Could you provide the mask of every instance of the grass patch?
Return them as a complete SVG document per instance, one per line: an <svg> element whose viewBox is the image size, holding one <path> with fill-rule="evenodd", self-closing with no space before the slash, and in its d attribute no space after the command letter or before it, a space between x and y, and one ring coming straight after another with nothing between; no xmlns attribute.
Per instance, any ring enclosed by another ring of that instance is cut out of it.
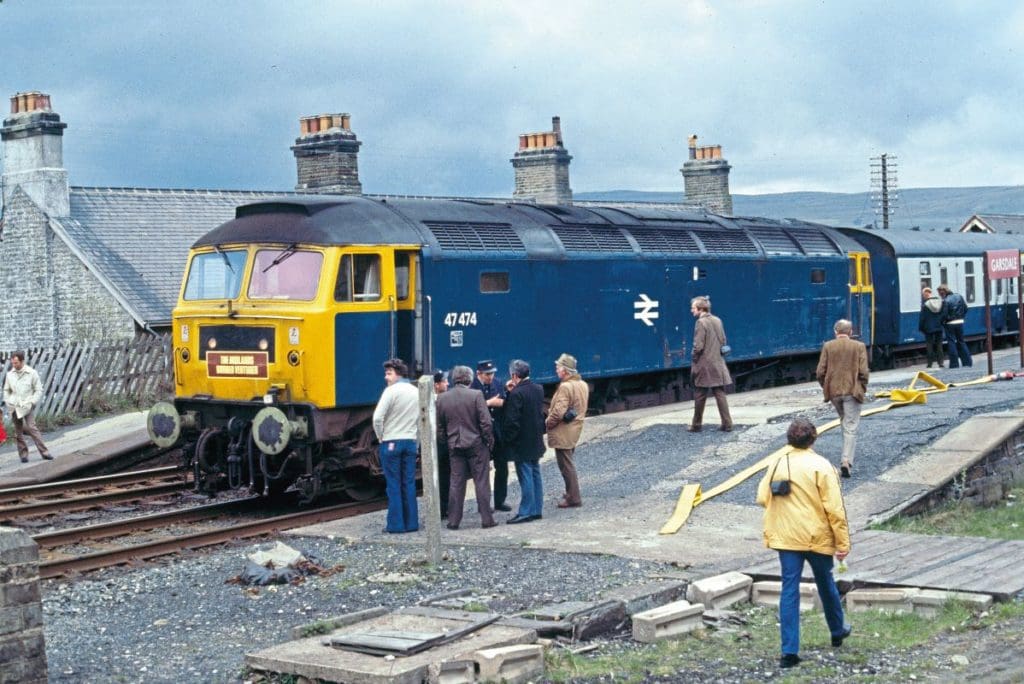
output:
<svg viewBox="0 0 1024 684"><path fill-rule="evenodd" d="M989 508L981 508L962 503L950 503L928 513L916 516L899 516L871 528L896 532L935 535L972 536L1010 540L1024 540L1024 489L1018 488L1011 491L1008 498Z"/></svg>
<svg viewBox="0 0 1024 684"><path fill-rule="evenodd" d="M685 681L689 676L751 677L759 679L761 674L776 671L779 654L779 633L776 608L746 605L737 608L747 624L732 631L704 630L648 645L636 643L627 638L603 644L600 649L580 654L551 648L546 655L547 677L554 682L586 681L601 678L607 681L639 683L652 678ZM847 616L855 631L841 649L832 649L828 630L821 612L804 613L801 620L801 655L805 660L798 670L787 674L785 681L820 681L834 678L839 670L860 668L881 651L903 652L926 643L942 632L981 628L1001 620L1024 616L1024 603L999 604L986 613L976 613L963 603L953 601L946 604L937 617L930 619L915 615L891 615L874 610ZM915 668L918 677L933 664L923 663Z"/></svg>

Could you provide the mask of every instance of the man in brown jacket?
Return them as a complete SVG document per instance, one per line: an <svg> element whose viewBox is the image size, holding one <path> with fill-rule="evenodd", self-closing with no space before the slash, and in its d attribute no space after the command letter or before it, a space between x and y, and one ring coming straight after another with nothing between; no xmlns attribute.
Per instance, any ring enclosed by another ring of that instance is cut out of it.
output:
<svg viewBox="0 0 1024 684"><path fill-rule="evenodd" d="M577 360L572 356L563 352L555 363L556 373L561 382L553 397L545 423L549 447L555 450L557 463L565 484L565 493L558 504L559 508L578 507L582 505L578 478L574 462L574 450L580 438L588 405L589 388L577 371Z"/></svg>
<svg viewBox="0 0 1024 684"><path fill-rule="evenodd" d="M448 529L458 529L462 519L468 474L473 477L478 508L482 521L482 527L487 528L496 526L490 507L491 494L489 477L490 455L494 442L491 418L482 394L469 388L473 375L468 366L456 366L452 372L453 387L437 398L436 403L438 441L445 441L448 448L451 473L450 490L448 494Z"/></svg>
<svg viewBox="0 0 1024 684"><path fill-rule="evenodd" d="M702 430L703 414L709 390L714 393L721 421L720 430L728 432L732 430L733 425L726 397L725 387L731 383L731 377L721 352L721 347L727 343L722 321L710 313L710 303L707 297L696 297L691 302L691 313L696 319L691 359L691 380L694 387L694 412L689 432L698 432Z"/></svg>
<svg viewBox="0 0 1024 684"><path fill-rule="evenodd" d="M840 471L843 477L851 477L857 430L869 376L866 348L862 342L850 338L852 324L849 320L841 319L834 324L835 339L827 342L822 349L816 372L817 379L824 391L824 399L832 403L840 417L843 434L843 447Z"/></svg>

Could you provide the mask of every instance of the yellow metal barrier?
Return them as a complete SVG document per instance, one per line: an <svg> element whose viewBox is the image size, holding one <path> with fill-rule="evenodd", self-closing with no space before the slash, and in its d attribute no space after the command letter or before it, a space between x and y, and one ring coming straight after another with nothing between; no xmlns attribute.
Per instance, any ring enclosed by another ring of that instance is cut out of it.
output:
<svg viewBox="0 0 1024 684"><path fill-rule="evenodd" d="M684 485L672 515L658 532L664 535L676 533L685 523L696 506L735 487L751 477L766 469L787 447L782 447L714 487L706 492L702 492L700 484L688 484ZM926 394L945 392L951 388L982 384L999 380L1010 380L1018 375L1011 372L984 376L976 380L959 383L946 384L924 371L918 371L906 389L897 389L875 393L875 397L892 399L889 403L882 406L869 409L861 413L862 417L873 415L901 406L912 404L926 404ZM840 425L841 421L837 418L824 424L816 429L819 435ZM930 386L920 389L915 386L919 380Z"/></svg>

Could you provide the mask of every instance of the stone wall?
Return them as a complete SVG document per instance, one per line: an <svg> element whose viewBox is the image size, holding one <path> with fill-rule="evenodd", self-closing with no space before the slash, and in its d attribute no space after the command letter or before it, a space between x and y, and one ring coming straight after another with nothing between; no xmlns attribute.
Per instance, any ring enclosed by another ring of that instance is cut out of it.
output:
<svg viewBox="0 0 1024 684"><path fill-rule="evenodd" d="M297 180L296 191L305 192L358 195L362 193L362 187L359 179L357 157L361 143L356 140L353 134L332 133L323 135L309 135L298 139L292 148L297 164Z"/></svg>
<svg viewBox="0 0 1024 684"><path fill-rule="evenodd" d="M0 527L0 684L45 684L48 678L38 566L38 547L24 531L12 528Z"/></svg>
<svg viewBox="0 0 1024 684"><path fill-rule="evenodd" d="M0 337L5 347L18 348L49 346L68 341L116 337L123 338L135 336L135 325L133 319L51 228L47 217L21 189L16 188L4 208L4 220L0 250L0 282L5 304L0 309Z"/></svg>
<svg viewBox="0 0 1024 684"><path fill-rule="evenodd" d="M733 210L731 195L729 189L729 177L730 165L722 158L712 160L699 160L686 162L681 170L684 177L685 197L687 201L700 203L710 211L721 214L731 215Z"/></svg>

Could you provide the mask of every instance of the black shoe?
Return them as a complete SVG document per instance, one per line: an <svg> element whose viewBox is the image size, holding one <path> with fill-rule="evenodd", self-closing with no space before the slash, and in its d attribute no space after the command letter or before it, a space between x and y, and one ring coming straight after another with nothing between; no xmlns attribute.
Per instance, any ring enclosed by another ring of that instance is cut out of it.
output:
<svg viewBox="0 0 1024 684"><path fill-rule="evenodd" d="M725 426L727 425L723 425L718 429L723 432L730 432L734 429L732 425Z"/></svg>
<svg viewBox="0 0 1024 684"><path fill-rule="evenodd" d="M503 503L501 504L496 504L494 507L495 511L511 512L512 508L508 505Z"/></svg>
<svg viewBox="0 0 1024 684"><path fill-rule="evenodd" d="M780 657L779 668L786 669L794 667L801 662L801 658L796 654L784 654Z"/></svg>
<svg viewBox="0 0 1024 684"><path fill-rule="evenodd" d="M842 464L840 468L840 473L843 478L850 478L852 471L852 466L848 464Z"/></svg>
<svg viewBox="0 0 1024 684"><path fill-rule="evenodd" d="M43 460L54 460L53 456L49 454L40 454Z"/></svg>
<svg viewBox="0 0 1024 684"><path fill-rule="evenodd" d="M448 523L447 525L446 523L446 528L450 530L457 530L459 529L459 525L454 525L450 523Z"/></svg>
<svg viewBox="0 0 1024 684"><path fill-rule="evenodd" d="M20 461L23 463L28 463L29 460L27 456L25 457L20 457Z"/></svg>
<svg viewBox="0 0 1024 684"><path fill-rule="evenodd" d="M497 521L493 521L489 523L482 523L482 528L485 529L491 528L496 526L497 525Z"/></svg>
<svg viewBox="0 0 1024 684"><path fill-rule="evenodd" d="M702 426L698 425L696 426L692 425L688 427L688 431L691 432L701 432L702 430Z"/></svg>
<svg viewBox="0 0 1024 684"><path fill-rule="evenodd" d="M517 515L507 520L507 524L517 524L529 522L538 518L531 516L527 516Z"/></svg>
<svg viewBox="0 0 1024 684"><path fill-rule="evenodd" d="M841 647L845 639L851 635L852 631L852 626L847 626L844 631L840 636L831 636L831 645L834 647Z"/></svg>

